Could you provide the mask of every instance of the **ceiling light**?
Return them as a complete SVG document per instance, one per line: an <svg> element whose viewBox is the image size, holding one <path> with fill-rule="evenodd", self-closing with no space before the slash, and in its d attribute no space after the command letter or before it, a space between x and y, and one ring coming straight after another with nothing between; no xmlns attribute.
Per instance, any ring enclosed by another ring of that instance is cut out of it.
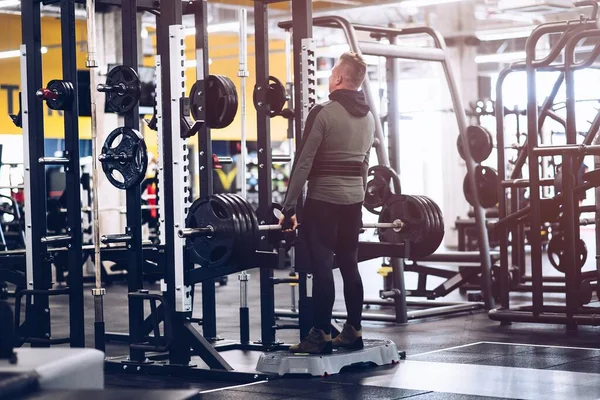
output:
<svg viewBox="0 0 600 400"><path fill-rule="evenodd" d="M20 51L18 50L9 50L11 51L6 51L0 52L0 59L2 59L15 58L20 56Z"/></svg>
<svg viewBox="0 0 600 400"><path fill-rule="evenodd" d="M186 60L184 64L185 68L196 68L197 64L197 61L194 59L190 59L192 60ZM212 65L212 59L209 59L208 64L211 65Z"/></svg>
<svg viewBox="0 0 600 400"><path fill-rule="evenodd" d="M443 4L459 2L464 0L405 0L397 4L402 7L417 8Z"/></svg>
<svg viewBox="0 0 600 400"><path fill-rule="evenodd" d="M479 40L484 41L488 41L503 40L521 38L526 38L530 36L532 31L533 31L533 27L527 27L529 28L511 29L499 29L487 30L476 32L476 36Z"/></svg>
<svg viewBox="0 0 600 400"><path fill-rule="evenodd" d="M226 22L228 23L215 24L209 25L207 29L208 33L212 33L235 32L239 32L239 22ZM195 27L190 27L185 29L185 36L192 36L196 34L196 30Z"/></svg>
<svg viewBox="0 0 600 400"><path fill-rule="evenodd" d="M0 59L4 59L15 58L20 57L21 53L20 50L10 50L8 51L1 51L0 54ZM48 52L48 48L44 46L42 47L41 48L41 54L45 54Z"/></svg>
<svg viewBox="0 0 600 400"><path fill-rule="evenodd" d="M0 8L2 8L18 6L20 5L20 0L0 0Z"/></svg>
<svg viewBox="0 0 600 400"><path fill-rule="evenodd" d="M496 63L508 63L523 60L525 59L526 55L525 51L521 51L517 52L511 52L495 54L483 55L479 55L475 57L475 61L477 64Z"/></svg>

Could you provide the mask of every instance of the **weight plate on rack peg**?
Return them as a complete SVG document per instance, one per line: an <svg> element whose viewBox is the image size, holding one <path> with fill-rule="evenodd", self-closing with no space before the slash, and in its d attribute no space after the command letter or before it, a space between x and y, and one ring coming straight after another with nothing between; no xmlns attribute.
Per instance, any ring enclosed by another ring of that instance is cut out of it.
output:
<svg viewBox="0 0 600 400"><path fill-rule="evenodd" d="M125 190L141 183L145 176L148 163L148 158L146 145L144 139L140 133L130 128L122 127L114 130L109 134L102 148L101 153L98 158L102 165L103 170L108 180L116 187L120 189Z"/></svg>
<svg viewBox="0 0 600 400"><path fill-rule="evenodd" d="M475 171L475 178L477 187L477 191L482 208L491 208L496 206L499 200L498 183L498 174L493 168L477 165ZM463 182L463 190L465 198L470 205L475 206L474 194L469 183L468 174L467 174Z"/></svg>
<svg viewBox="0 0 600 400"><path fill-rule="evenodd" d="M562 233L555 233L547 245L547 252L548 258L552 266L560 272L564 273L566 272L565 263L565 253L567 244ZM578 267L581 269L585 264L588 253L586 243L581 239L579 239L578 254L580 262Z"/></svg>
<svg viewBox="0 0 600 400"><path fill-rule="evenodd" d="M493 139L491 133L486 129L478 125L467 126L467 132L466 132L469 143L469 147L472 158L476 163L480 163L486 160L490 156L493 149ZM460 156L464 161L465 156L462 138L460 135L457 139L457 148Z"/></svg>
<svg viewBox="0 0 600 400"><path fill-rule="evenodd" d="M138 103L141 93L141 82L138 73L131 67L121 65L111 69L107 76L105 85L98 85L98 91L106 93L106 105L108 109L119 114L123 114L132 110Z"/></svg>

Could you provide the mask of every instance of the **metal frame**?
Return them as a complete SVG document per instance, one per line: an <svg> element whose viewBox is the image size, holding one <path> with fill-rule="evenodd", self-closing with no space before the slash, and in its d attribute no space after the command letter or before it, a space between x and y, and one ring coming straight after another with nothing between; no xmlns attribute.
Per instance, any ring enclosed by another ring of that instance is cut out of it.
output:
<svg viewBox="0 0 600 400"><path fill-rule="evenodd" d="M512 248L521 252L511 260L525 266L523 228L519 218L529 216L528 222L532 227L541 225L541 201L540 188L545 185L552 184L554 180L539 179L538 158L549 155L563 155L563 189L559 197L564 205L564 218L561 225L568 240L565 255L568 265L578 265L577 254L574 250L579 239L579 206L575 199L575 184L572 174L585 154L597 154L598 146L591 145L596 135L600 115L595 119L582 145L576 145L574 70L590 66L600 54L600 46L596 46L586 60L576 64L574 54L578 43L585 37L600 37L600 30L596 29L595 12L593 18L544 24L534 30L526 43L526 63L516 63L501 72L497 85L496 112L498 143L498 163L500 196L498 229L500 237L501 257L500 276L501 302L502 308L489 311L490 319L506 322L512 321L550 323L565 323L568 329L575 330L578 324L597 325L596 321L586 315L594 310L589 307L582 306L579 300L580 282L589 275L598 279L600 273L584 274L577 268L566 269L563 286L556 289L566 294L566 307L549 306L544 304L543 295L551 289L543 284L552 280L543 276L542 265L541 232L537 229L530 230L529 240L531 247L531 276L518 275L516 282L532 282L530 287L511 284L509 273L508 248L508 238L509 228L513 231ZM505 180L504 119L502 84L509 73L525 69L527 76L528 102L527 112L528 132L526 146L520 153L510 180ZM564 123L567 135L567 146L539 146L538 133L547 116L554 117L548 112L564 79L567 92L567 117ZM562 71L550 94L538 110L536 87L536 73L545 70ZM519 203L512 201L511 214L507 213L505 190L509 187L515 197L522 186L530 187L530 206L519 209ZM552 33L561 33L561 37L543 59L536 59L536 45L542 37ZM532 292L532 306L510 307L510 291L528 289ZM519 178L527 158L530 178L525 180ZM553 64L564 49L565 56L564 64ZM583 5L590 2L583 2L577 5ZM598 227L595 236L599 237ZM592 2L597 10L597 3Z"/></svg>
<svg viewBox="0 0 600 400"><path fill-rule="evenodd" d="M76 54L75 25L75 6L73 0L60 0L60 7L63 76L60 78L73 84L74 94L73 102L64 111L65 144L64 157L44 157L43 103L34 96L30 96L30 90L42 87L41 23L40 2L33 0L24 1L21 19L23 44L21 48L22 96L24 151L26 210L26 247L25 254L26 290L19 293L19 298L26 295L26 319L22 327L28 331L32 347L47 347L58 342L68 342L73 347L85 347L84 313L81 256L80 182ZM65 170L67 201L67 235L48 236L46 222L46 200L32 207L33 199L47 199L45 165L63 165ZM52 339L50 327L50 314L49 295L69 294L69 323L70 333L68 338ZM52 273L50 260L48 256L48 243L66 242L69 271L68 289L59 291L52 289Z"/></svg>
<svg viewBox="0 0 600 400"><path fill-rule="evenodd" d="M421 27L405 29L387 28L353 24L341 17L335 16L325 16L312 19L314 26L341 29L344 33L351 50L359 54L366 54L386 57L388 61L388 69L393 69L393 64L398 58L427 61L440 62L443 68L452 100L460 135L466 134L467 122L465 111L457 83L447 58L443 39L438 32L428 27ZM490 251L484 210L476 199L475 216L478 233L481 267L481 283L485 307L489 310L495 306L491 288L491 263L489 255ZM410 314L406 308L406 296L403 284L404 265L403 260L392 258L394 280L400 293L394 295L396 310L395 322L406 322ZM400 47L395 44L400 36L422 34L429 36L434 42L434 48L420 48ZM379 164L389 165L386 143L383 136L383 129L374 107L372 107L376 122L376 137L379 142L376 147ZM388 38L391 44L387 45L375 42L358 42L356 31L370 32L372 37L379 38L384 36ZM466 162L469 178L474 187L474 174L475 164L470 154L466 154ZM370 103L374 106L375 102L369 80L365 80L362 87ZM389 132L391 149L398 149L397 138L392 139L392 133L398 132ZM289 30L292 26L290 21L280 22L279 27ZM398 160L394 157L394 167L398 168ZM395 182L397 191L401 190L399 183ZM459 307L472 307L468 303ZM432 308L431 314L436 316L436 311ZM424 311L416 315L427 315ZM301 292L301 299L307 294Z"/></svg>

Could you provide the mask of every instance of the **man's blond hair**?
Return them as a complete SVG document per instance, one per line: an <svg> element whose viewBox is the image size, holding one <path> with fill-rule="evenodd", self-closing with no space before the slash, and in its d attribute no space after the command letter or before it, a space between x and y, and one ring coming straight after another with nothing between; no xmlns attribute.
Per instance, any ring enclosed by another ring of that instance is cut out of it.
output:
<svg viewBox="0 0 600 400"><path fill-rule="evenodd" d="M342 54L339 60L339 63L344 73L343 74L353 88L356 89L360 88L365 78L367 67L367 65L363 58L358 54L354 52L349 51Z"/></svg>

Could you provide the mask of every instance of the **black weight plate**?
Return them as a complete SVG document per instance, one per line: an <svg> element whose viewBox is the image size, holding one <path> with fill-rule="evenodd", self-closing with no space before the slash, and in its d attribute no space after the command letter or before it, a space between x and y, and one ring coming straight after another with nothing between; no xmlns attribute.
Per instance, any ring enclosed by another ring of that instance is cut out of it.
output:
<svg viewBox="0 0 600 400"><path fill-rule="evenodd" d="M231 264L236 241L239 236L239 223L234 217L231 209L219 199L211 196L211 197L198 199L191 204L186 222L186 228L195 228L211 226L215 229L215 233L211 236L197 236L186 240L186 247L191 260L202 267L215 268Z"/></svg>
<svg viewBox="0 0 600 400"><path fill-rule="evenodd" d="M101 154L106 155L125 155L130 159L117 161L113 160L101 160L103 170L111 184L120 189L125 190L141 183L144 178L147 169L148 161L147 151L144 139L140 133L130 128L122 127L114 130L109 134L101 150ZM112 174L117 171L123 179L122 181ZM117 146L113 147L114 142L120 137L120 141Z"/></svg>
<svg viewBox="0 0 600 400"><path fill-rule="evenodd" d="M480 203L483 208L491 208L496 206L499 200L498 183L498 176L495 170L491 168L478 165L475 170L475 177ZM471 190L467 174L463 182L463 190L465 197L469 204L475 206L474 194Z"/></svg>
<svg viewBox="0 0 600 400"><path fill-rule="evenodd" d="M381 208L392 193L389 181L386 181L384 177L380 174L375 174L371 176L372 179L368 180L366 187L365 196L363 206L370 212L377 215L381 214Z"/></svg>
<svg viewBox="0 0 600 400"><path fill-rule="evenodd" d="M562 233L556 233L548 243L547 254L550 262L553 267L562 273L566 272L564 261L564 257L567 243L566 245L565 239ZM582 239L579 239L579 248L577 249L580 261L579 269L583 268L587 259L587 247L585 243Z"/></svg>
<svg viewBox="0 0 600 400"><path fill-rule="evenodd" d="M206 110L206 120L210 128L219 128L221 122L225 116L228 100L226 97L226 90L223 83L217 75L210 75L207 79Z"/></svg>
<svg viewBox="0 0 600 400"><path fill-rule="evenodd" d="M259 243L260 238L259 234L258 221L256 214L249 202L241 196L236 194L232 194L233 197L237 198L239 202L247 211L246 215L250 218L252 229L252 236L249 243L251 243L252 253L254 255Z"/></svg>
<svg viewBox="0 0 600 400"><path fill-rule="evenodd" d="M287 101L287 94L286 89L279 79L273 76L269 76L269 89L267 93L267 100L270 106L270 117L272 118L280 114Z"/></svg>
<svg viewBox="0 0 600 400"><path fill-rule="evenodd" d="M392 228L379 228L378 231L380 241L390 243L401 243L410 242L411 249L410 256L419 256L419 246L415 244L420 240L420 231L425 227L428 222L428 218L424 211L421 203L409 196L392 194L386 203L379 217L379 222L392 222L397 219L402 220L406 227L399 232L395 232Z"/></svg>
<svg viewBox="0 0 600 400"><path fill-rule="evenodd" d="M251 242L253 234L252 229L252 222L248 215L247 211L239 202L235 197L229 194L219 194L218 196L225 201L229 202L232 207L235 211L240 221L241 231L235 253L239 255L239 265L245 265L248 260L248 256L252 254L254 250L251 245Z"/></svg>
<svg viewBox="0 0 600 400"><path fill-rule="evenodd" d="M59 80L52 80L47 84L47 89L57 93L57 99L48 99L46 103L48 107L54 110L64 110L70 107L73 101L74 89L72 83L67 81Z"/></svg>
<svg viewBox="0 0 600 400"><path fill-rule="evenodd" d="M445 226L444 221L443 214L439 206L436 202L431 199L426 197L427 198L434 209L437 219L438 217L439 224L438 226L440 230L439 232L439 236L436 240L440 241L439 242L438 248L442 242L445 235Z"/></svg>
<svg viewBox="0 0 600 400"><path fill-rule="evenodd" d="M421 236L419 240L415 241L419 254L430 254L434 251L432 242L431 238L435 233L436 229L434 216L432 210L420 196L410 196L417 202L419 202L423 210L423 213L427 216L427 220L426 224L420 228ZM420 229L417 227L413 227L413 229Z"/></svg>
<svg viewBox="0 0 600 400"><path fill-rule="evenodd" d="M219 80L221 87L221 97L224 101L223 105L222 116L219 120L217 125L213 128L221 129L227 126L226 123L227 119L231 114L231 110L233 105L233 101L231 93L231 88L227 79L222 75L214 75Z"/></svg>
<svg viewBox="0 0 600 400"><path fill-rule="evenodd" d="M469 148L473 159L475 163L480 163L486 160L490 155L493 149L493 139L491 133L486 129L478 125L467 126L467 136L469 143ZM464 160L465 158L464 149L462 144L461 135L457 139L457 147L460 157Z"/></svg>
<svg viewBox="0 0 600 400"><path fill-rule="evenodd" d="M414 196L419 198L424 204L427 208L431 217L433 222L431 232L427 242L429 244L428 249L433 253L437 250L441 242L442 236L440 239L440 231L444 232L443 231L443 222L440 220L439 215L432 202L428 197L420 195L421 196Z"/></svg>
<svg viewBox="0 0 600 400"><path fill-rule="evenodd" d="M391 192L397 194L401 194L401 190L397 193L395 193L395 187L393 182L397 179L399 181L398 175L394 170L387 166L383 165L376 165L369 168L367 176L379 175L383 177L390 185Z"/></svg>
<svg viewBox="0 0 600 400"><path fill-rule="evenodd" d="M225 88L227 88L228 95L227 96L228 103L227 104L227 111L221 124L221 128L225 128L231 124L235 118L237 114L238 106L238 97L237 90L233 81L224 75L219 76L223 82Z"/></svg>
<svg viewBox="0 0 600 400"><path fill-rule="evenodd" d="M141 82L138 73L131 67L121 65L111 69L106 78L106 85L114 86L119 85L124 85L125 89L124 93L114 92L106 92L106 104L108 109L119 114L123 114L132 110L138 103L141 93Z"/></svg>
<svg viewBox="0 0 600 400"><path fill-rule="evenodd" d="M236 203L235 203L224 194L218 194L212 196L223 202L231 212L235 221L237 221L237 233L234 248L234 258L231 263L240 265L244 260L245 254L244 254L247 229L246 220Z"/></svg>

